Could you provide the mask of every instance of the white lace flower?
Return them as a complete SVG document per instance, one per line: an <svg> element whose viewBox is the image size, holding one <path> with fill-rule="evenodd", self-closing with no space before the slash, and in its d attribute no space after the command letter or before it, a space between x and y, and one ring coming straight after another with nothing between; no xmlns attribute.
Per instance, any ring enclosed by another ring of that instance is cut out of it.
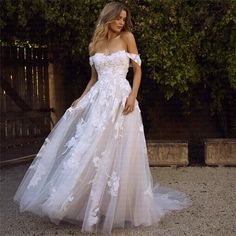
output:
<svg viewBox="0 0 236 236"><path fill-rule="evenodd" d="M47 143L51 142L50 141L49 138L46 138L45 141Z"/></svg>
<svg viewBox="0 0 236 236"><path fill-rule="evenodd" d="M92 67L94 63L93 64L93 60L92 57L89 57L89 63Z"/></svg>
<svg viewBox="0 0 236 236"><path fill-rule="evenodd" d="M64 145L69 148L73 146L74 145L76 141L75 137L73 137Z"/></svg>
<svg viewBox="0 0 236 236"><path fill-rule="evenodd" d="M34 159L34 163L31 163L30 167L29 165L29 169L36 169L39 164L42 157L38 155L40 154L38 153Z"/></svg>
<svg viewBox="0 0 236 236"><path fill-rule="evenodd" d="M55 202L57 191L55 187L52 187L50 194L47 201L46 202L47 206L54 206L52 205L56 204L56 200Z"/></svg>
<svg viewBox="0 0 236 236"><path fill-rule="evenodd" d="M68 202L71 202L74 198L75 197L72 196L68 197Z"/></svg>
<svg viewBox="0 0 236 236"><path fill-rule="evenodd" d="M46 174L45 168L41 162L39 162L37 166L36 172L35 173L31 179L29 185L28 184L27 188L34 187L35 187L42 178L42 176ZM34 169L34 166L33 167Z"/></svg>
<svg viewBox="0 0 236 236"><path fill-rule="evenodd" d="M116 131L115 135L115 139L117 139L123 136L123 125L124 117L122 116L120 116L118 120L116 122L114 126L114 127Z"/></svg>
<svg viewBox="0 0 236 236"><path fill-rule="evenodd" d="M117 196L118 194L119 184L120 178L116 173L114 170L112 174L110 177L110 179L107 184L108 184L109 189L108 193L109 193L113 196Z"/></svg>
<svg viewBox="0 0 236 236"><path fill-rule="evenodd" d="M139 130L140 132L144 132L143 126L142 124L139 128Z"/></svg>
<svg viewBox="0 0 236 236"><path fill-rule="evenodd" d="M74 198L72 194L70 194L66 199L62 206L63 211L66 211L69 205L73 200Z"/></svg>
<svg viewBox="0 0 236 236"><path fill-rule="evenodd" d="M45 150L45 148L50 142L49 138L46 138L44 141L43 145L41 146L40 151L43 151L44 148Z"/></svg>
<svg viewBox="0 0 236 236"><path fill-rule="evenodd" d="M96 168L98 168L101 160L98 156L96 156L93 158L93 162Z"/></svg>
<svg viewBox="0 0 236 236"><path fill-rule="evenodd" d="M88 219L88 223L89 225L93 225L97 223L98 221L98 216L99 208L97 208L93 210L89 213Z"/></svg>
<svg viewBox="0 0 236 236"><path fill-rule="evenodd" d="M52 193L55 193L56 191L55 187L52 188Z"/></svg>
<svg viewBox="0 0 236 236"><path fill-rule="evenodd" d="M80 137L81 133L82 132L83 132L84 125L86 124L86 123L82 117L81 120L77 123L76 127L75 138L76 138Z"/></svg>
<svg viewBox="0 0 236 236"><path fill-rule="evenodd" d="M63 164L64 171L66 171L69 167L69 169L73 169L78 167L78 158L76 158L73 154L68 158L70 159L65 160L65 162Z"/></svg>
<svg viewBox="0 0 236 236"><path fill-rule="evenodd" d="M62 120L67 120L73 113L75 109L75 108L70 106L65 112L62 117L64 119Z"/></svg>

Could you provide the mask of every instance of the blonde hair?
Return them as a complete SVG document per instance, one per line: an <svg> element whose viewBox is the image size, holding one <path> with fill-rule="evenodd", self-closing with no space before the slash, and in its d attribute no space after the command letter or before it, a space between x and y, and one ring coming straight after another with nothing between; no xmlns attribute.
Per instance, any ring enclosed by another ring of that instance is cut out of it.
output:
<svg viewBox="0 0 236 236"><path fill-rule="evenodd" d="M96 44L101 40L102 40L106 38L108 33L108 24L112 21L118 18L122 10L126 11L126 18L124 26L121 31L131 31L131 30L133 26L131 19L131 15L129 9L123 4L119 2L111 2L107 4L106 4L102 11L101 12L99 17L96 23L96 27L91 41L89 49L90 55L94 53L95 51Z"/></svg>

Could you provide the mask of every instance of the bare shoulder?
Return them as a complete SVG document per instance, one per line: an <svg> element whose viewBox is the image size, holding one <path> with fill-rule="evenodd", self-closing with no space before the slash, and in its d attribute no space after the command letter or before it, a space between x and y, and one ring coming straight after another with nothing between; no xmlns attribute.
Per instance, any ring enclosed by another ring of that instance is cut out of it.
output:
<svg viewBox="0 0 236 236"><path fill-rule="evenodd" d="M136 53L137 54L138 52L135 39L133 33L129 31L125 31L127 32L123 32L121 36L125 43L127 47L127 51L132 53Z"/></svg>
<svg viewBox="0 0 236 236"><path fill-rule="evenodd" d="M127 42L130 41L135 40L134 37L133 33L129 31L124 31L126 32L122 32L121 37L121 38Z"/></svg>

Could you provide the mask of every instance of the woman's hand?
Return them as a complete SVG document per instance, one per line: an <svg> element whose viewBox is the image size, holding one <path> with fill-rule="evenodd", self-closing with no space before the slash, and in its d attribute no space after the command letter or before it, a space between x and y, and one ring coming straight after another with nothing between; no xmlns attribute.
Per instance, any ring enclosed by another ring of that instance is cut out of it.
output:
<svg viewBox="0 0 236 236"><path fill-rule="evenodd" d="M81 97L77 99L72 102L71 106L72 108L76 107L77 104L81 98Z"/></svg>
<svg viewBox="0 0 236 236"><path fill-rule="evenodd" d="M125 107L123 111L123 114L126 115L134 110L135 102L136 97L132 94L130 94L127 99L126 102Z"/></svg>

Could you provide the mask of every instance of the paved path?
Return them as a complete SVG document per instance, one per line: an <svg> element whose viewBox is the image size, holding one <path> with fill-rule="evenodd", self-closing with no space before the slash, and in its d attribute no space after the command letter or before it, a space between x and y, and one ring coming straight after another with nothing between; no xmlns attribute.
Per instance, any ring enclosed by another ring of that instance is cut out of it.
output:
<svg viewBox="0 0 236 236"><path fill-rule="evenodd" d="M157 167L151 168L154 182L158 182L163 186L171 187L186 193L192 198L193 202L192 206L181 211L173 211L162 218L159 224L148 227L140 227L133 229L114 229L112 235L117 236L127 236L131 235L138 236L148 235L163 236L236 236L236 167L188 167L181 167L176 169L169 167ZM16 189L30 163L7 167L1 169L1 199L0 203L1 211L1 220L0 235L3 236L9 235L13 236L38 235L55 235L59 236L76 235L90 235L80 232L79 226L66 223L55 225L29 213L25 213L19 214L18 206L12 201Z"/></svg>

